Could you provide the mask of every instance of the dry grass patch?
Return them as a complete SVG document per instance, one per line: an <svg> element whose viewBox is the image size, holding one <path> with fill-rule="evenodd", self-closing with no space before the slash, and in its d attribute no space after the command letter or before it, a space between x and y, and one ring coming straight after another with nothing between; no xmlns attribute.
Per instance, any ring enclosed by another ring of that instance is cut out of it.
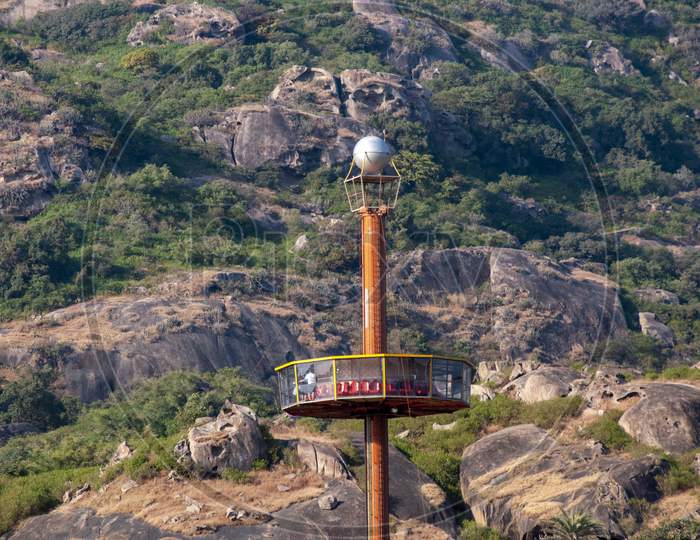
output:
<svg viewBox="0 0 700 540"><path fill-rule="evenodd" d="M700 487L674 495L665 497L655 504L651 506L649 513L645 519L645 528L653 529L666 522L672 521L685 518L695 512L700 512Z"/></svg>
<svg viewBox="0 0 700 540"><path fill-rule="evenodd" d="M323 480L314 473L295 470L285 465L281 465L272 470L253 471L248 474L246 484L219 479L170 481L165 474L144 482L123 493L121 488L129 479L121 475L104 488L68 505L92 508L100 515L119 513L132 515L156 527L176 533L193 534L198 526L207 525L215 528L234 525L251 525L265 520L259 517L248 517L232 522L225 515L229 507L255 514L263 515L278 511L291 505L312 499L323 493ZM290 489L282 493L278 488L281 484Z"/></svg>

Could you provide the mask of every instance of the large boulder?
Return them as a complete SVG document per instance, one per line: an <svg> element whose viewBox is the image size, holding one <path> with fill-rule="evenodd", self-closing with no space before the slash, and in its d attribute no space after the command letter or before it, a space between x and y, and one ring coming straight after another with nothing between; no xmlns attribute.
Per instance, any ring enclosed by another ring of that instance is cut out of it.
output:
<svg viewBox="0 0 700 540"><path fill-rule="evenodd" d="M285 107L314 113L339 115L341 111L341 92L338 79L329 71L319 68L295 65L290 68L281 75L277 85L269 96L270 101Z"/></svg>
<svg viewBox="0 0 700 540"><path fill-rule="evenodd" d="M432 111L428 104L428 91L410 79L387 73L376 73L361 69L347 70L336 76L323 69L300 66L294 66L281 75L279 82L264 104L247 104L222 112L196 112L188 117L195 136L200 142L219 148L225 160L251 168L274 166L301 174L318 165L346 164L348 152L346 141L353 143L361 136L378 133L367 125L377 113L423 123L429 128L443 159L465 159L474 151L473 138L462 119L445 111ZM262 120L255 114L267 117L262 119L271 136L254 129L255 122ZM490 235L497 232L503 242L508 233L474 225ZM239 138L244 141L243 147L235 142ZM510 237L513 245L517 245L517 239ZM262 145L262 152L257 151L257 145Z"/></svg>
<svg viewBox="0 0 700 540"><path fill-rule="evenodd" d="M548 520L559 515L561 509L570 512L584 512L603 525L605 539L626 539L619 522L631 513L630 499L635 498L655 501L661 496L656 476L664 471L664 464L652 456L626 461L617 457L603 455L594 446L586 445L565 446L557 442L545 431L533 425L521 425L502 430L481 439L464 450L460 471L460 482L462 494L476 521L481 525L495 528L513 540L537 538Z"/></svg>
<svg viewBox="0 0 700 540"><path fill-rule="evenodd" d="M384 54L386 62L404 74L416 78L431 78L439 69L439 63L443 61L457 61L457 56L455 48L447 32L430 19L415 17L407 17L399 13L393 0L384 1L370 0L353 0L353 11L368 21L370 25L385 36L389 45Z"/></svg>
<svg viewBox="0 0 700 540"><path fill-rule="evenodd" d="M625 412L619 421L620 426L630 435L641 443L673 453L684 453L700 446L700 389L689 385L669 383L656 383L640 386L630 387L629 391L640 397L639 401Z"/></svg>
<svg viewBox="0 0 700 540"><path fill-rule="evenodd" d="M617 286L603 276L575 268L569 268L542 257L521 250L500 248L472 248L423 251L419 250L394 256L387 285L402 304L403 309L413 312L416 319L427 315L427 309L433 322L435 339L464 339L467 335L471 346L497 347L500 359L512 363L528 359L535 352L542 361L551 363L589 348L600 339L623 335L627 329L619 298ZM444 306L444 312L436 312L438 306Z"/></svg>
<svg viewBox="0 0 700 540"><path fill-rule="evenodd" d="M466 44L478 53L483 60L495 67L508 71L523 71L532 69L535 65L536 55L529 49L536 49L539 45L532 35L528 36L532 42L526 47L522 40L517 40L513 38L506 38L492 25L480 20L467 22L466 26L470 33L470 38Z"/></svg>
<svg viewBox="0 0 700 540"><path fill-rule="evenodd" d="M328 445L321 443L302 439L297 442L297 454L301 462L310 470L326 478L330 478L337 479L341 478L345 479L350 478L350 474L346 465L339 452L334 448Z"/></svg>
<svg viewBox="0 0 700 540"><path fill-rule="evenodd" d="M274 105L249 104L234 108L222 114L218 124L198 130L203 142L220 147L223 157L235 165L251 169L269 166L280 167L298 172L312 170L322 165L331 166L346 163L357 140L373 130L352 119L335 115L321 115Z"/></svg>
<svg viewBox="0 0 700 540"><path fill-rule="evenodd" d="M341 72L340 79L344 93L345 107L348 115L358 121L367 122L374 114L385 114L430 125L431 117L427 102L426 92L423 87L409 79L404 78L397 75L385 73L374 73L365 69L352 69Z"/></svg>
<svg viewBox="0 0 700 540"><path fill-rule="evenodd" d="M624 57L620 50L606 42L600 43L589 42L588 46L590 54L591 64L595 73L615 73L627 76L640 74L639 72L628 59Z"/></svg>
<svg viewBox="0 0 700 540"><path fill-rule="evenodd" d="M675 305L679 304L679 297L675 293L657 288L642 288L634 291L633 293L636 297L645 302L657 304L664 304Z"/></svg>
<svg viewBox="0 0 700 540"><path fill-rule="evenodd" d="M167 27L169 31L166 38L174 42L184 44L203 43L215 45L242 38L245 32L243 24L234 13L225 9L203 5L196 2L171 5L158 10L145 22L138 22L127 36L127 43L132 46L141 46L152 36Z"/></svg>
<svg viewBox="0 0 700 540"><path fill-rule="evenodd" d="M222 112L195 118L194 132L202 142L219 148L223 158L238 166L254 169L270 166L279 167L299 174L323 166L345 165L357 139L377 132L367 125L372 116L383 113L430 125L431 117L427 101L427 94L422 87L411 80L387 73L374 73L367 70L345 70L337 77L325 69L297 65L290 68L281 75L278 83L264 104L246 104Z"/></svg>
<svg viewBox="0 0 700 540"><path fill-rule="evenodd" d="M661 322L656 319L656 315L654 313L646 312L639 312L639 322L642 333L658 341L662 345L671 348L675 345L674 335L671 329Z"/></svg>
<svg viewBox="0 0 700 540"><path fill-rule="evenodd" d="M43 209L56 191L55 184L57 180L80 181L84 179L83 170L88 164L88 139L86 127L80 114L76 110L59 106L42 92L27 72L11 72L0 70L0 92L3 96L0 113L0 217L27 219Z"/></svg>
<svg viewBox="0 0 700 540"><path fill-rule="evenodd" d="M467 294L478 289L488 283L491 271L490 264L490 250L482 248L470 248L466 249L432 250L419 250L399 255L395 255L390 265L391 273L389 284L394 294L411 302L423 304L436 303L442 298Z"/></svg>
<svg viewBox="0 0 700 540"><path fill-rule="evenodd" d="M73 305L27 321L4 323L0 326L0 367L15 370L51 361L48 353L60 355L57 371L62 389L86 402L104 399L117 387L129 389L144 379L162 376L172 371L209 371L238 366L246 377L256 381L264 381L274 375L274 366L285 358L301 358L334 354L349 354L351 338L344 327L325 324L325 312L299 308L316 302L334 306L351 320L357 305L348 301L353 283L334 280L298 281L290 275L290 285L298 293L287 301L269 302L277 287L274 282L263 275L236 270L222 271L206 271L171 275L149 291L143 287L126 294Z"/></svg>
<svg viewBox="0 0 700 540"><path fill-rule="evenodd" d="M545 366L521 376L517 378L503 388L503 392L512 394L517 399L528 403L532 403L549 400L559 397L564 397L570 394L572 390L572 383L580 377L576 372L566 367Z"/></svg>
<svg viewBox="0 0 700 540"><path fill-rule="evenodd" d="M255 414L250 408L232 403L227 401L215 419L196 425L189 430L187 438L192 461L204 473L216 474L228 468L244 471L250 470L255 460L264 456L266 448L264 439Z"/></svg>
<svg viewBox="0 0 700 540"><path fill-rule="evenodd" d="M615 337L625 332L626 325L618 295L617 285L604 277L578 269L568 269L548 259L535 256L525 251L510 249L493 249L490 258L490 288L500 305L494 308L494 331L503 357L514 360L535 349L543 350L543 357L553 360L560 354L565 354L597 342L602 337Z"/></svg>
<svg viewBox="0 0 700 540"><path fill-rule="evenodd" d="M60 351L57 370L62 388L87 402L106 398L115 387L130 388L142 380L180 370L207 371L236 366L251 380L264 381L274 375L273 367L288 359L349 353L357 334L354 324L358 299L355 280L335 277L311 279L290 275L283 284L270 275L235 269L217 271L208 270L167 276L158 286L137 288L123 295L77 304L28 320L0 324L0 367L14 370L52 360L47 351ZM571 358L580 359L580 348L590 348L600 336L619 335L626 330L613 285L601 276L563 267L530 253L489 248L420 251L394 255L387 286L409 324L443 350L455 350L455 344L471 347L474 357L496 359L502 373L493 372L500 382L507 382L507 365L514 365L511 376L534 364L525 362L536 354L539 362L562 363ZM505 261L523 259L526 268L514 264L512 270L491 260ZM512 272L512 297L501 293L510 276ZM327 322L328 307L338 316L334 325Z"/></svg>

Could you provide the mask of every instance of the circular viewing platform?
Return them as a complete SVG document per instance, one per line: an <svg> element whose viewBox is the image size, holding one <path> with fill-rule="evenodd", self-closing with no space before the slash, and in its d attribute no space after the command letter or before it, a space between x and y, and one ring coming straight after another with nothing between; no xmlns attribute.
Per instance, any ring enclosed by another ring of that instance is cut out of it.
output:
<svg viewBox="0 0 700 540"><path fill-rule="evenodd" d="M293 361L277 367L282 409L291 415L334 418L360 418L368 415L379 414L391 417L414 416L453 412L469 406L471 381L474 373L474 366L466 360L435 355L405 354L361 355L335 356Z"/></svg>

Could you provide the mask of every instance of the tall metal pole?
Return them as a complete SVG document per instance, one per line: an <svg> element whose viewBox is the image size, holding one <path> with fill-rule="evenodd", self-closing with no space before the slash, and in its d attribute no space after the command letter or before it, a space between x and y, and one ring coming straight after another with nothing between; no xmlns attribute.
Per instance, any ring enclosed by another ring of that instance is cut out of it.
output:
<svg viewBox="0 0 700 540"><path fill-rule="evenodd" d="M384 219L388 211L385 207L375 211L364 209L360 210L362 235L361 244L363 326L363 354L380 354L386 352L387 333L386 326L386 250L384 226ZM379 414L365 417L365 456L366 470L368 539L373 540L389 539L389 494L388 461L388 418Z"/></svg>

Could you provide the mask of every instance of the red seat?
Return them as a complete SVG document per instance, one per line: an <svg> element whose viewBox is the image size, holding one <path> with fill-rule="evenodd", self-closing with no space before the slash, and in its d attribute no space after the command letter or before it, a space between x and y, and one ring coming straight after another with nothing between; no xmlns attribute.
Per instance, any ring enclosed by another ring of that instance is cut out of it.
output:
<svg viewBox="0 0 700 540"><path fill-rule="evenodd" d="M360 390L360 386L359 381L355 380L351 381L348 381L348 385L347 394L349 396L354 396L358 395Z"/></svg>
<svg viewBox="0 0 700 540"><path fill-rule="evenodd" d="M347 395L347 386L348 388L347 382L343 381L341 381L337 383L337 395L339 396L343 396Z"/></svg>
<svg viewBox="0 0 700 540"><path fill-rule="evenodd" d="M364 379L360 381L360 392L361 394L366 395L370 394L370 382Z"/></svg>
<svg viewBox="0 0 700 540"><path fill-rule="evenodd" d="M317 387L316 394L317 392L317 398L326 398L330 396L331 394L331 389L329 384L325 383L323 383Z"/></svg>
<svg viewBox="0 0 700 540"><path fill-rule="evenodd" d="M381 384L377 379L373 380L369 384L369 394L374 395L376 395L381 394L382 388L381 389Z"/></svg>

